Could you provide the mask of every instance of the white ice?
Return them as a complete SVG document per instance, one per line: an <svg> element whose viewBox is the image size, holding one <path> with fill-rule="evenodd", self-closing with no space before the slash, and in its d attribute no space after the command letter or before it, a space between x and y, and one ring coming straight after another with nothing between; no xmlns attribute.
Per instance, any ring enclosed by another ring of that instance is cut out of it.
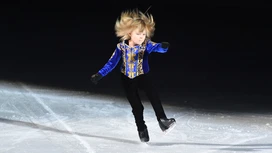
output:
<svg viewBox="0 0 272 153"><path fill-rule="evenodd" d="M154 112L149 102L144 102L145 112L145 120L149 130L150 142L146 143L140 143L129 104L125 99L103 95L96 95L89 92L61 90L61 89L31 85L23 82L7 82L1 81L0 86L0 151L2 153L246 153L253 152L268 153L272 153L272 114L247 113L229 112L228 111L220 112L181 107L168 105L163 104L168 117L175 117L177 121L176 127L169 133L165 135L160 129L155 118Z"/></svg>

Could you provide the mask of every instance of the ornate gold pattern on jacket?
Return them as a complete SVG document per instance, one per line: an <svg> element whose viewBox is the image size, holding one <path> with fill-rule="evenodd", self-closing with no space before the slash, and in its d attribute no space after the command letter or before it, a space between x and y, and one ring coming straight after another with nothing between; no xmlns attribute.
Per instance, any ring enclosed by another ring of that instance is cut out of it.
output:
<svg viewBox="0 0 272 153"><path fill-rule="evenodd" d="M122 73L128 77L132 79L139 75L144 74L143 65L143 59L145 48L146 47L141 46L131 47L126 44L123 42L122 44L121 42L119 46L118 46L122 52L122 57L123 63L121 67L121 73Z"/></svg>
<svg viewBox="0 0 272 153"><path fill-rule="evenodd" d="M134 50L132 47L130 50L129 48L127 52L128 60L127 58L128 72L128 76L129 78L133 78L136 74L135 69L134 71L136 61L135 56L136 58L136 53L135 55Z"/></svg>
<svg viewBox="0 0 272 153"><path fill-rule="evenodd" d="M129 66L128 75L130 78L133 78L136 74L135 70L134 72L135 63L129 63L128 66Z"/></svg>
<svg viewBox="0 0 272 153"><path fill-rule="evenodd" d="M121 74L122 72L125 76L126 72L126 62L122 62L121 69ZM122 60L124 60L126 55L123 53L122 56ZM122 52L124 52L123 49Z"/></svg>
<svg viewBox="0 0 272 153"><path fill-rule="evenodd" d="M138 60L137 75L139 75L144 74L143 67L143 62L144 50L140 50L138 54Z"/></svg>
<svg viewBox="0 0 272 153"><path fill-rule="evenodd" d="M132 52L129 52L128 55L128 62L130 63L134 63L136 59L135 60L136 54Z"/></svg>
<svg viewBox="0 0 272 153"><path fill-rule="evenodd" d="M161 44L160 43L156 43L149 40L145 40L145 42L141 45L137 45L133 47L131 47L124 41L117 44L117 47L112 55L108 61L103 67L103 68L98 71L103 77L110 73L117 65L121 58L122 59L122 63L120 67L121 73L132 79L138 76L149 72L149 67L148 60L147 56L151 53L153 52L162 53L166 53L168 49L169 48L162 48Z"/></svg>

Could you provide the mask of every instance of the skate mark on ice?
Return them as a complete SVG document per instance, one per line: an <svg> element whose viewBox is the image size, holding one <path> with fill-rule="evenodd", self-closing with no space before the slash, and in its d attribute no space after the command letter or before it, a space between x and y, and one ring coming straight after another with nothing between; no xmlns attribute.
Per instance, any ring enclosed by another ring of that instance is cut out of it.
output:
<svg viewBox="0 0 272 153"><path fill-rule="evenodd" d="M61 123L66 130L76 139L87 149L88 153L95 153L95 152L87 142L79 137L75 132L74 133L71 127L70 127L58 117L58 115L54 113L54 111L49 108L43 101L41 98L32 92L30 88L28 88L25 84L21 83L20 83L21 85L33 98L46 110L60 123Z"/></svg>
<svg viewBox="0 0 272 153"><path fill-rule="evenodd" d="M208 151L209 153L214 152L218 152L218 150L223 150L240 151L255 150L255 152L257 148L258 150L265 149L272 149L272 145L271 143L263 144L224 144L206 143L189 143L183 142L185 143L179 142L174 143L176 142L148 142L147 144L150 146L175 146L179 145L190 146L202 146L215 147L211 149L213 150Z"/></svg>
<svg viewBox="0 0 272 153"><path fill-rule="evenodd" d="M272 144L245 144L246 142L255 141L253 140L258 140L262 139L267 138L267 134L266 136L262 136L256 137L249 139L243 140L230 144L227 146L222 146L219 148L212 148L212 150L207 152L207 153L218 152L218 150L222 150L235 151L258 151L264 149L271 149L272 151ZM242 147L244 148L241 148Z"/></svg>
<svg viewBox="0 0 272 153"><path fill-rule="evenodd" d="M106 140L119 142L123 143L136 144L141 144L141 142L132 140L118 138L112 137L101 136L97 135L93 135L82 133L77 132L71 133L70 131L62 130L46 126L37 124L35 123L28 122L22 121L12 120L10 119L0 118L0 122L8 124L12 124L13 125L27 127L35 129L40 129L42 130L56 132L71 135L75 134L76 135L84 137L97 138Z"/></svg>
<svg viewBox="0 0 272 153"><path fill-rule="evenodd" d="M195 119L194 115L193 117L188 118L186 122L187 127L189 127L192 131L193 128L194 127L190 125L191 120Z"/></svg>

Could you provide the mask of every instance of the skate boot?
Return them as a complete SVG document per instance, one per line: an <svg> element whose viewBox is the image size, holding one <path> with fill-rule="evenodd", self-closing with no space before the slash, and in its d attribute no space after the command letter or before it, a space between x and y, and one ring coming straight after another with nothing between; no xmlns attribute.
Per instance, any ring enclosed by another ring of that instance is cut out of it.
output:
<svg viewBox="0 0 272 153"><path fill-rule="evenodd" d="M142 131L138 131L139 137L142 143L143 142L148 142L149 140L149 136L147 128L146 128Z"/></svg>
<svg viewBox="0 0 272 153"><path fill-rule="evenodd" d="M174 118L169 118L171 119L166 118L162 118L158 121L159 123L159 125L162 131L164 132L168 132L172 129L174 128L176 122Z"/></svg>

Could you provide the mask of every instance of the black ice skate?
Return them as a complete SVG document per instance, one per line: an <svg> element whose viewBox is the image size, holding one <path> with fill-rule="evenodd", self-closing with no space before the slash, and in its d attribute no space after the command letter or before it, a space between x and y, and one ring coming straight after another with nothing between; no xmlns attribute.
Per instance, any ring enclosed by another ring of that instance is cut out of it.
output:
<svg viewBox="0 0 272 153"><path fill-rule="evenodd" d="M141 142L148 142L149 140L149 136L147 128L142 131L138 131L138 132Z"/></svg>
<svg viewBox="0 0 272 153"><path fill-rule="evenodd" d="M167 133L168 132L173 129L176 123L175 119L174 118L166 119L168 118L163 118L158 121L159 123L159 125L162 131Z"/></svg>

